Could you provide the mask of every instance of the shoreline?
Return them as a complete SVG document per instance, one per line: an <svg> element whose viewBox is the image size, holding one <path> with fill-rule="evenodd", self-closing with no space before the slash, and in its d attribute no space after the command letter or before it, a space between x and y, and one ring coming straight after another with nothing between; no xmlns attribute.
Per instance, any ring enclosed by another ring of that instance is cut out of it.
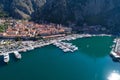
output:
<svg viewBox="0 0 120 80"><path fill-rule="evenodd" d="M68 41L75 40L81 38L88 38L98 36L107 36L111 37L113 35L109 35L103 34L97 35L93 34L95 35L87 34L71 34L73 35L69 35L61 37L59 37L51 40L47 40L43 41L45 40L31 41L24 41L18 42L20 41L10 44L12 45L3 46L3 47L0 51L0 56L4 56L4 62L6 58L7 60L8 58L7 62L9 62L9 54L17 52L17 53L22 52L26 52L32 50L36 49L34 48L39 48L49 45L53 44L57 42ZM69 46L69 44L66 45L68 45L68 49L67 47L62 49L64 50L62 51L66 52L70 52L69 51L73 52L77 50L79 49L75 46L74 45L74 50L72 50L74 51L70 50L70 47L72 49L73 46ZM6 56L5 55L7 55L7 59Z"/></svg>
<svg viewBox="0 0 120 80"><path fill-rule="evenodd" d="M75 40L80 38L89 38L89 37L102 36L103 37L103 36L108 36L108 37L111 37L112 35L107 35L107 34L98 34L99 35L93 34L92 36L91 34L72 34L72 35L69 35L64 37L59 37L59 38L57 38L55 40L50 40L50 41L42 42L42 44L40 44L38 43L38 45L37 44L33 46L31 46L27 48L27 47L18 50L14 50L9 52L2 53L2 54L0 53L0 56L5 54L5 53L8 53L8 54L13 53L14 51L18 51L18 52L24 52L30 49L30 50L33 50L34 48L41 48L41 47L47 46L47 45L53 44L54 42L56 42L56 41L64 41L67 40L67 41ZM33 43L38 41L22 41L22 42L28 42L29 43L30 42L30 43ZM31 49L30 48L31 48Z"/></svg>

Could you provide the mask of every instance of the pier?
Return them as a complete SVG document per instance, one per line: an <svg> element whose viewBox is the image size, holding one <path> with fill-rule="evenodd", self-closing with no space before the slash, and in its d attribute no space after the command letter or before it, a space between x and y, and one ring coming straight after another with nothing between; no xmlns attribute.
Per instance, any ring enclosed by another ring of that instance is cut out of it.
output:
<svg viewBox="0 0 120 80"><path fill-rule="evenodd" d="M113 41L115 43L112 47L111 53L110 54L113 59L117 61L120 61L120 38L116 39Z"/></svg>
<svg viewBox="0 0 120 80"><path fill-rule="evenodd" d="M57 46L58 47L64 51L65 52L73 52L77 50L78 50L78 46L77 48L76 46L71 44L71 43L62 42L58 41L56 41L53 45Z"/></svg>

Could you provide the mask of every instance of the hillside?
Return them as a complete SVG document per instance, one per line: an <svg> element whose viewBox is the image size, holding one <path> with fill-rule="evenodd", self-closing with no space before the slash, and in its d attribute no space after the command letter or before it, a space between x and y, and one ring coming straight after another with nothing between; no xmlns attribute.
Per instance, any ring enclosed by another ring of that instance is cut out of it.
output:
<svg viewBox="0 0 120 80"><path fill-rule="evenodd" d="M73 23L78 25L82 25L82 24L86 23L90 25L95 25L99 24L107 27L107 29L109 29L113 31L118 33L120 30L119 26L120 26L120 6L120 0L0 0L1 5L3 6L3 10L7 12L8 14L14 18L25 19L31 19L38 22L42 21L46 21L50 22L66 24L69 25L67 24Z"/></svg>

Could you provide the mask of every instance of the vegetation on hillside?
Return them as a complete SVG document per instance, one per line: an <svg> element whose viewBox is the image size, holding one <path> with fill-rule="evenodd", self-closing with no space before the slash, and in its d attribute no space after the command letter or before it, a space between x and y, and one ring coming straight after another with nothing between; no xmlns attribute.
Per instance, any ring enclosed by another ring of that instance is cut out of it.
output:
<svg viewBox="0 0 120 80"><path fill-rule="evenodd" d="M8 25L9 24L0 24L0 32L3 32L7 29Z"/></svg>

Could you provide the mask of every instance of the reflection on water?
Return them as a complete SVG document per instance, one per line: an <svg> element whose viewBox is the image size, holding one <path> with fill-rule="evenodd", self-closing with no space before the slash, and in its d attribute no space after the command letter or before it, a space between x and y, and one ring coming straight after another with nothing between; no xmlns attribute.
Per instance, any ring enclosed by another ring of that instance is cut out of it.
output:
<svg viewBox="0 0 120 80"><path fill-rule="evenodd" d="M118 71L114 71L108 76L108 80L120 80L120 73Z"/></svg>

